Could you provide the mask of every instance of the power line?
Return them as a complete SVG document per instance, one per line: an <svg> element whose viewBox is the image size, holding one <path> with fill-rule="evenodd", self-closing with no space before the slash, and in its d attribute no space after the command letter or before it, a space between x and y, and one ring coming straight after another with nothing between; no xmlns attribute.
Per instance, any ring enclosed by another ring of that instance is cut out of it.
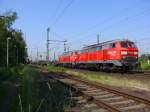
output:
<svg viewBox="0 0 150 112"><path fill-rule="evenodd" d="M109 29L116 24L113 24L101 30L105 31ZM129 19L137 16L138 14L139 16L139 12L137 15L127 17L123 19L124 20L129 20ZM60 18L57 18L53 24L54 26ZM61 11L64 12L60 14L58 17L60 16L61 18L63 15L63 14L65 11L66 10ZM71 2L66 6L67 7L69 7L71 4ZM149 10L144 10L144 13L150 10L148 9ZM112 20L113 17L112 17L108 19L109 22L109 19ZM58 37L62 37L60 36L59 36L55 33ZM121 21L123 20L120 21L118 22L122 22ZM65 9L67 8L63 8ZM74 0L72 0L72 1L73 1ZM70 4L70 5L69 6L69 4ZM121 13L122 15L122 12ZM143 15L143 12L142 13ZM141 13L140 14L141 16ZM107 21L106 20L106 22L107 22Z"/></svg>
<svg viewBox="0 0 150 112"><path fill-rule="evenodd" d="M150 11L150 9L147 10L145 10L135 15L133 15L129 17L127 17L121 20L120 21L113 24L102 29L100 30L104 32L105 31L111 28L115 25L116 27L116 23L123 23L122 22L122 21L126 20L124 21L129 21L130 19L141 15L145 16L147 14L143 14ZM117 24L117 25L118 25L119 24Z"/></svg>
<svg viewBox="0 0 150 112"><path fill-rule="evenodd" d="M52 26L55 25L60 18L61 17L62 17L64 13L67 9L73 2L75 0L72 0L72 1L68 3L68 4L62 11L62 12L54 22L53 22ZM111 20L115 17L116 19L116 16L112 16L108 18L105 20L101 22L104 23ZM88 29L94 28L98 25L96 24L91 27ZM124 8L123 10L127 11L128 10L131 8ZM123 14L121 10L120 14ZM59 36L55 33L56 36L61 37ZM136 8L134 6L131 7ZM135 6L137 5L135 4L134 4ZM117 13L117 15L118 15L118 14Z"/></svg>
<svg viewBox="0 0 150 112"><path fill-rule="evenodd" d="M56 20L52 23L51 27L55 25L60 19L71 5L72 4L74 0L71 0L63 9L59 15L57 16ZM48 48L49 50L49 44L48 40L50 39L47 39L47 61L48 59L48 50L49 52ZM56 12L58 10L61 4L60 4L57 9ZM65 46L65 45L64 44L64 46Z"/></svg>
<svg viewBox="0 0 150 112"><path fill-rule="evenodd" d="M67 10L71 5L74 1L75 0L71 0L64 8L61 12L57 17L55 21L52 23L51 27L57 24L57 23L60 19L65 13Z"/></svg>
<svg viewBox="0 0 150 112"><path fill-rule="evenodd" d="M59 10L62 4L63 0L59 0L59 2L56 8L51 17L51 18L55 18L57 14L57 13Z"/></svg>
<svg viewBox="0 0 150 112"><path fill-rule="evenodd" d="M65 40L64 37L63 37L59 34L53 31L50 32L54 33L52 34L59 38L63 38L61 39Z"/></svg>
<svg viewBox="0 0 150 112"><path fill-rule="evenodd" d="M76 35L79 36L80 36L92 30L93 29L94 29L100 25L101 25L110 21L111 21L119 16L120 18L120 15L124 14L123 15L125 14L122 12L126 11L125 12L130 9L134 9L136 5L137 7L137 4L136 4L134 4L131 8L127 8L121 9L123 10L118 13L109 17L102 21L98 23L95 23L97 24L90 26L92 27L87 28L87 31L83 32L81 32L78 34ZM142 0L138 0L140 1Z"/></svg>
<svg viewBox="0 0 150 112"><path fill-rule="evenodd" d="M115 37L118 37L124 35L128 33L129 34L129 33L137 33L136 30L132 30L130 29L130 30L129 29L119 33L115 34ZM146 29L149 28L149 25L144 26L144 28L141 29L141 27L143 27L143 26L136 26L136 27L134 27L134 29L136 29L138 27L140 28L138 30L140 30L140 32L138 34L140 33L141 34L141 33L143 34L142 31L143 29ZM147 31L149 32L149 29L148 30L146 30ZM132 28L133 29L133 28ZM145 30L144 30L145 31Z"/></svg>
<svg viewBox="0 0 150 112"><path fill-rule="evenodd" d="M144 15L142 14L146 15L147 14L145 13L150 11L150 9L146 9L141 12L137 14L124 18L118 22L117 22L106 27L100 30L102 32L103 30L103 32L111 28L115 25L116 25L116 23L122 23L122 21L127 20L125 21L129 21L131 18L136 17L140 15ZM87 37L96 33L91 33L93 34L89 34L88 36L85 37ZM119 24L117 24L117 25L118 25ZM98 31L97 30L97 32L98 32ZM80 36L81 36L81 35L80 34Z"/></svg>
<svg viewBox="0 0 150 112"><path fill-rule="evenodd" d="M150 11L150 9L147 9L135 15L133 15L129 17L127 17L123 19L118 22L117 22L107 27L102 29L101 31L104 31L110 29L112 26L116 25L116 23L122 23L122 21L126 20L127 21L131 19L132 18L136 17L144 14L144 15L147 15L143 13L145 13ZM119 24L117 24L117 25L118 25Z"/></svg>

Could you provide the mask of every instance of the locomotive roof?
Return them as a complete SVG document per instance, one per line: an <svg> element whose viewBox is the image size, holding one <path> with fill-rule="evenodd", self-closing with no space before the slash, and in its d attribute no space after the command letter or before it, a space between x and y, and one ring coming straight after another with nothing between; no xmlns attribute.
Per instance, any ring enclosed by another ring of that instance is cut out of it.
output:
<svg viewBox="0 0 150 112"><path fill-rule="evenodd" d="M106 41L98 44L94 44L87 46L86 46L81 49L88 49L89 48L101 46L107 44L113 43L119 41L131 41L127 39L115 39L117 40Z"/></svg>
<svg viewBox="0 0 150 112"><path fill-rule="evenodd" d="M77 52L76 51L78 52L79 51L88 49L101 46L103 45L112 43L120 41L126 41L133 42L127 39L115 39L117 40L113 40L102 42L103 43L89 45L84 47L80 50L76 50L65 52L60 56L65 56L69 55L73 52Z"/></svg>
<svg viewBox="0 0 150 112"><path fill-rule="evenodd" d="M69 55L74 52L78 52L80 50L74 50L72 51L65 52L61 55L65 55L65 56Z"/></svg>

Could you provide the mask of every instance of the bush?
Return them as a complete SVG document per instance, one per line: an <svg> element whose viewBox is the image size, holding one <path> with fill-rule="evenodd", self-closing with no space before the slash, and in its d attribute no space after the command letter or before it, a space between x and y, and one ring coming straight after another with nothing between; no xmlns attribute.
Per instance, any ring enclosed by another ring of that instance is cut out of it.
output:
<svg viewBox="0 0 150 112"><path fill-rule="evenodd" d="M1 68L0 71L0 112L6 111L17 112L21 112L21 107L24 112L45 112L49 111L54 112L63 112L65 107L71 106L70 105L70 101L68 98L70 94L70 90L68 88L54 80L49 78L45 75L44 75L40 73L42 72L34 68L20 66L22 67L15 67L7 69L8 68ZM55 67L51 66L53 70L57 70ZM61 72L65 69L61 68L59 69Z"/></svg>
<svg viewBox="0 0 150 112"><path fill-rule="evenodd" d="M142 69L145 70L150 70L150 64L146 63L142 63L141 66Z"/></svg>

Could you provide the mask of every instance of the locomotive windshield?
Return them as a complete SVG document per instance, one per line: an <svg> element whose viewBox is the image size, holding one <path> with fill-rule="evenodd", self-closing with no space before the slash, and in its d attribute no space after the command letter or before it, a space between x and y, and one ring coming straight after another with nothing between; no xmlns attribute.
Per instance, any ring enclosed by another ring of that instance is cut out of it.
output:
<svg viewBox="0 0 150 112"><path fill-rule="evenodd" d="M128 46L127 42L121 42L121 47L126 48L128 48Z"/></svg>
<svg viewBox="0 0 150 112"><path fill-rule="evenodd" d="M121 47L124 48L136 48L136 46L133 42L129 42L125 41L127 42L123 41L125 42L121 42Z"/></svg>
<svg viewBox="0 0 150 112"><path fill-rule="evenodd" d="M136 46L133 42L129 42L129 46L132 48L136 48Z"/></svg>

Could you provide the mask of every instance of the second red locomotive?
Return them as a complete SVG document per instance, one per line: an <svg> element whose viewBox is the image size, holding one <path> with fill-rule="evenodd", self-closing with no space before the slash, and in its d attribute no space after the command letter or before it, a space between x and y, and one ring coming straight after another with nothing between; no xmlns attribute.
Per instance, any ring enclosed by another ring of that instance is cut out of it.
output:
<svg viewBox="0 0 150 112"><path fill-rule="evenodd" d="M94 68L102 70L114 70L119 69L125 71L127 71L136 68L138 64L138 49L134 43L133 41L122 39L120 40L116 40L108 41L101 43L87 46L82 48L82 50L79 50L68 52L63 53L59 58L58 63L64 66L76 67L81 68Z"/></svg>

